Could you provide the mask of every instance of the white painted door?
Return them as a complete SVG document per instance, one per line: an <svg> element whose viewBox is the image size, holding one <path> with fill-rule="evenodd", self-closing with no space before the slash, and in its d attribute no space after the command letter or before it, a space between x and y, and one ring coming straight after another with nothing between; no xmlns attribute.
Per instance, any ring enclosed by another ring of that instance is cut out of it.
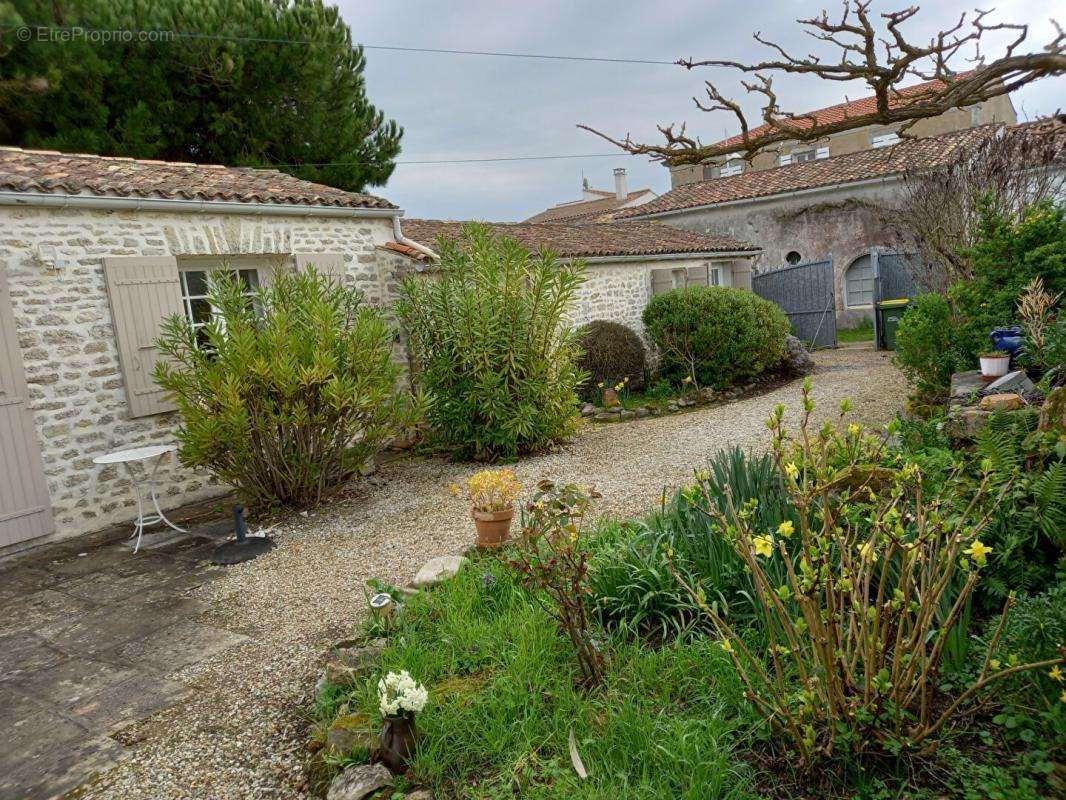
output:
<svg viewBox="0 0 1066 800"><path fill-rule="evenodd" d="M0 547L52 533L54 525L34 419L29 406L21 353L17 338L5 271L0 264Z"/></svg>

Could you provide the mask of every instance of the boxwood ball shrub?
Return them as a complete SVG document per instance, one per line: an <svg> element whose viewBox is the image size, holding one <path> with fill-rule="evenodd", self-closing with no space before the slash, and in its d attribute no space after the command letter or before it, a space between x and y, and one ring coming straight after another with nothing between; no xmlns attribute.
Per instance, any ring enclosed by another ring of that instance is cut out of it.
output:
<svg viewBox="0 0 1066 800"><path fill-rule="evenodd" d="M483 460L515 457L569 437L576 427L576 389L583 377L577 365L579 350L576 335L565 323L566 312L584 278L581 262L561 261L548 251L533 255L514 239L494 236L486 225L466 225L459 240L439 240L439 275L409 276L401 282L401 298L396 308L408 334L417 384L425 392L432 442L458 456Z"/></svg>
<svg viewBox="0 0 1066 800"><path fill-rule="evenodd" d="M643 388L647 361L645 347L639 336L630 328L622 324L606 320L594 320L578 329L578 339L583 352L579 360L579 368L588 375L581 388L582 396L591 401L599 397L598 384L613 385L628 378L628 388L637 392Z"/></svg>
<svg viewBox="0 0 1066 800"><path fill-rule="evenodd" d="M655 296L644 310L643 319L649 335L661 353L660 370L671 380L680 381L690 377L701 385L724 387L743 379L754 377L780 364L786 353L785 340L790 331L789 321L777 305L745 290L723 287L686 287Z"/></svg>
<svg viewBox="0 0 1066 800"><path fill-rule="evenodd" d="M251 298L233 273L221 272L211 279L208 298L213 312L208 322L196 332L182 314L166 320L158 348L165 358L157 364L154 377L176 405L181 420L177 432L180 460L185 466L205 469L236 489L244 502L254 508L312 505L347 482L363 464L416 419L417 408L409 394L398 390L399 367L392 361L392 335L382 313L364 303L363 295L312 271L278 275Z"/></svg>

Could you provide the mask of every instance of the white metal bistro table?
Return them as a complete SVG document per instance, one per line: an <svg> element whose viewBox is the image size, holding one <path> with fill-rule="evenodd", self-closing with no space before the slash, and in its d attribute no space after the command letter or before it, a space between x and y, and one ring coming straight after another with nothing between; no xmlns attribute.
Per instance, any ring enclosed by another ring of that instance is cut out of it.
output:
<svg viewBox="0 0 1066 800"><path fill-rule="evenodd" d="M179 532L188 532L169 520L161 509L156 496L155 485L155 475L161 463L168 454L177 450L175 445L155 445L116 451L94 458L93 463L101 465L121 464L125 466L133 488L137 504L138 516L134 522L135 530L129 538L137 537L134 553L138 552L144 528L161 522ZM154 515L145 516L145 490L155 511ZM132 466L139 462L147 462L139 473Z"/></svg>

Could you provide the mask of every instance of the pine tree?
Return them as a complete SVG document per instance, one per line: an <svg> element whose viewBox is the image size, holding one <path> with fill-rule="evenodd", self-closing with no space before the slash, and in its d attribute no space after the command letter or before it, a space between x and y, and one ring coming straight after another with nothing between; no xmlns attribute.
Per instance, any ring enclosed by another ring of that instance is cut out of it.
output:
<svg viewBox="0 0 1066 800"><path fill-rule="evenodd" d="M362 49L353 46L350 29L335 9L318 0L78 0L68 2L0 1L0 143L77 152L244 166L272 166L306 179L353 191L387 182L399 151L403 129L367 100L364 72L366 61ZM94 30L173 31L179 35L169 40L116 42L41 40L35 32L28 43L19 41L14 28L21 25Z"/></svg>

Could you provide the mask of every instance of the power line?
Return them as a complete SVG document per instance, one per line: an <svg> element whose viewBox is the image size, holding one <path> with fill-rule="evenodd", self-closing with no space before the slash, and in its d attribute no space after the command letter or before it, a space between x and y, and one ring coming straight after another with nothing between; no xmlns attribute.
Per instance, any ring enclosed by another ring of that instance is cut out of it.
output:
<svg viewBox="0 0 1066 800"><path fill-rule="evenodd" d="M44 32L83 38L87 41L123 42L128 41L163 43L174 38L196 40L233 42L255 44L271 44L331 46L335 43L311 40L242 36L175 31L116 29L112 30L44 25L28 25L24 26L6 26L3 30L15 30L19 41L28 42L35 38L41 40L40 34ZM675 61L534 53L383 45L357 43L353 46L368 50L508 58L542 60L676 66ZM124 39L125 34L132 38Z"/></svg>
<svg viewBox="0 0 1066 800"><path fill-rule="evenodd" d="M432 160L400 160L393 162L396 166L407 165L442 165L532 161L570 159L630 157L637 154L624 152L614 153L529 156L498 157ZM376 162L349 162L314 162L292 163L272 163L265 166L274 167L324 167L351 166L378 163Z"/></svg>

